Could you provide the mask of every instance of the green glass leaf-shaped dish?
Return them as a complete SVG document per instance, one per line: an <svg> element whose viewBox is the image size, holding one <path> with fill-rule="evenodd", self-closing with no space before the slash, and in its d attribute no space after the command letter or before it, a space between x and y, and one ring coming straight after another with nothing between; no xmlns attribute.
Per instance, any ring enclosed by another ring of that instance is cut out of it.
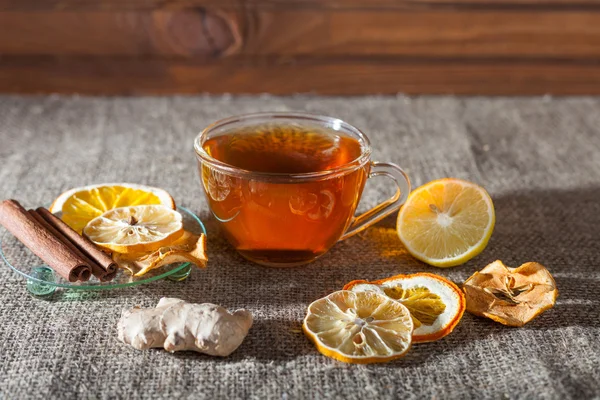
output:
<svg viewBox="0 0 600 400"><path fill-rule="evenodd" d="M57 288L63 288L79 290L106 290L122 288L144 284L167 278L171 280L184 280L191 272L191 263L178 263L164 266L155 270L150 271L142 277L135 277L120 269L115 278L109 282L101 282L93 276L88 282L69 282L61 277L48 267L26 247L1 227L0 236L0 259L17 273L27 279L27 288L33 294L42 296L50 294ZM200 219L191 211L183 207L177 207L183 217L184 229L196 234L206 233L206 229Z"/></svg>

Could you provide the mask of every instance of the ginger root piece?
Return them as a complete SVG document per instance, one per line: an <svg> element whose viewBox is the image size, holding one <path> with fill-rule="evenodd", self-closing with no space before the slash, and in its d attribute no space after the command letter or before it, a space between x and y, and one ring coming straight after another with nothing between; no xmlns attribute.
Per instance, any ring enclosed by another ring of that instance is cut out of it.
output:
<svg viewBox="0 0 600 400"><path fill-rule="evenodd" d="M554 306L558 293L554 279L546 268L538 263L532 262L526 263L517 268L508 268L499 260L490 264L480 271L471 276L464 284L463 289L466 295L466 310L473 314L489 318L504 325L520 327L533 319L546 310Z"/></svg>
<svg viewBox="0 0 600 400"><path fill-rule="evenodd" d="M140 350L151 348L161 347L170 352L191 350L215 356L227 356L237 349L247 335L253 321L251 313L245 310L238 310L232 313L220 306L208 303L200 304L187 303L182 300L173 298L161 298L156 308L144 309L137 307L124 311L117 326L119 340Z"/></svg>

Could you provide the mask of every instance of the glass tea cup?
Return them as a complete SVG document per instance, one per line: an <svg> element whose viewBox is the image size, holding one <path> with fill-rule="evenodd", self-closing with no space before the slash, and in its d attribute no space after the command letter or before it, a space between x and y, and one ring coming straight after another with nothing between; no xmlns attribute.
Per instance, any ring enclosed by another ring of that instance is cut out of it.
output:
<svg viewBox="0 0 600 400"><path fill-rule="evenodd" d="M197 137L194 144L202 184L209 207L229 241L242 256L258 264L277 267L295 266L309 263L325 253L337 242L358 233L399 209L411 191L409 178L400 167L394 164L371 161L371 145L365 134L345 121L331 117L301 113L258 113L231 117L215 122L202 131ZM393 196L361 215L354 216L367 178L382 176L392 179L397 189ZM291 142L300 144L286 147ZM328 146L323 150L324 141Z"/></svg>

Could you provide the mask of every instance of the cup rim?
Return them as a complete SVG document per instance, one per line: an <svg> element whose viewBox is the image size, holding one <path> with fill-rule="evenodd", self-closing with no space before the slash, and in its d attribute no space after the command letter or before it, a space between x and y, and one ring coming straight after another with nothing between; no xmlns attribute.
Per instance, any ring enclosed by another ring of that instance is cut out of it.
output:
<svg viewBox="0 0 600 400"><path fill-rule="evenodd" d="M203 161L220 170L236 176L251 176L255 178L304 180L309 179L323 179L345 174L364 166L370 159L372 149L369 139L362 131L350 124L338 118L317 114L301 112L259 112L232 116L218 120L210 124L197 135L194 141L195 154ZM246 170L221 161L209 155L202 146L202 139L214 129L229 124L241 121L259 120L264 118L283 119L294 119L310 121L333 126L336 131L348 132L358 136L361 146L361 153L356 159L332 169L328 170L304 173L277 173Z"/></svg>

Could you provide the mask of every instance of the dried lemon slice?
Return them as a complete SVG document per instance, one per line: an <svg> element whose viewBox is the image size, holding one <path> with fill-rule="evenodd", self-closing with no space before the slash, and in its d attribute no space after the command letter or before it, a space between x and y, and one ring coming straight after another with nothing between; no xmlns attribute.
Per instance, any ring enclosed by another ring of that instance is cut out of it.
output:
<svg viewBox="0 0 600 400"><path fill-rule="evenodd" d="M84 235L101 248L119 253L142 253L151 252L171 243L180 237L184 233L181 213L161 205L143 205L145 206L123 207L108 211L88 223L83 231Z"/></svg>
<svg viewBox="0 0 600 400"><path fill-rule="evenodd" d="M495 214L492 200L484 188L467 181L451 178L447 178L430 182L418 188L411 193L399 213L397 221L397 231L400 239L408 251L416 258L428 264L439 267L449 267L462 264L479 254L486 246L492 234L495 222Z"/></svg>
<svg viewBox="0 0 600 400"><path fill-rule="evenodd" d="M467 311L476 315L486 317L508 326L522 326L548 309L554 306L558 293L555 282L549 271L539 263L532 262L526 263L517 268L508 268L499 260L490 264L480 271L471 276L465 283L463 287L466 294L467 304Z"/></svg>
<svg viewBox="0 0 600 400"><path fill-rule="evenodd" d="M361 280L353 281L347 284L343 289L358 292L370 291L386 295L402 303L410 311L415 327L412 338L414 343L435 341L451 333L463 316L465 309L465 297L459 288L452 282L438 275L427 273L418 273L410 275L398 275L388 278L371 282Z"/></svg>
<svg viewBox="0 0 600 400"><path fill-rule="evenodd" d="M62 212L61 219L80 234L89 221L109 210L116 208L129 206L161 204L175 210L175 202L169 193L162 189L143 185L124 183L110 183L93 185L71 189L58 196L49 209L53 213Z"/></svg>
<svg viewBox="0 0 600 400"><path fill-rule="evenodd" d="M369 363L386 362L401 357L409 350L412 339L413 323L408 309L398 302L382 294L371 292L354 292L341 290L333 293L310 304L303 325L304 332L322 354L344 362L365 364Z"/></svg>

